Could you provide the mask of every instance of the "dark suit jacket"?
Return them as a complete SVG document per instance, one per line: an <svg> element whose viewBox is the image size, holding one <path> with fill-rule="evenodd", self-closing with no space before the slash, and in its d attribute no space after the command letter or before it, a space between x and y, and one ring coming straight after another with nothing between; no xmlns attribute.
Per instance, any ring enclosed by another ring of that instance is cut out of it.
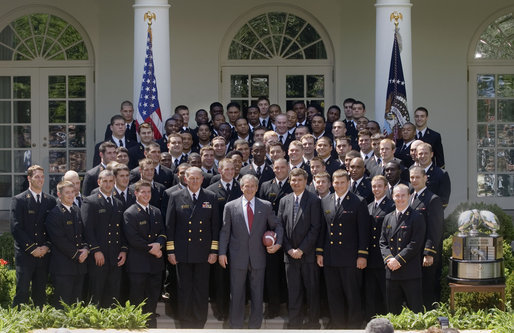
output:
<svg viewBox="0 0 514 333"><path fill-rule="evenodd" d="M16 269L22 272L27 268L35 266L38 259L34 257L30 254L35 248L44 245L50 247L50 244L45 226L45 220L48 214L56 206L56 199L52 196L42 192L39 206L28 189L12 198L10 212L10 229L14 239L15 259ZM47 260L50 255L45 255L44 259Z"/></svg>
<svg viewBox="0 0 514 333"><path fill-rule="evenodd" d="M444 151L443 149L441 135L437 132L427 127L425 134L421 140L428 143L432 146L432 150L434 154L433 158L435 165L443 169L445 165L444 156Z"/></svg>
<svg viewBox="0 0 514 333"><path fill-rule="evenodd" d="M348 192L342 201L340 207L336 208L335 194L331 194L321 201L323 216L320 236L318 239L316 253L323 256L323 263L325 266L346 267L356 267L357 257L368 258L369 234L369 217L366 203L363 199L352 193Z"/></svg>
<svg viewBox="0 0 514 333"><path fill-rule="evenodd" d="M444 219L444 212L441 200L438 196L431 192L429 189L425 188L425 190L414 200L414 192L411 196L410 200L412 208L420 213L425 217L426 227L426 234L424 247L423 251L424 255L434 256L434 261L441 257L442 239Z"/></svg>
<svg viewBox="0 0 514 333"><path fill-rule="evenodd" d="M367 204L372 203L370 202L374 201L374 197L371 186L371 182L369 178L365 177L363 177L356 189L356 192L353 192L353 186L349 188L351 192L358 195L366 200Z"/></svg>
<svg viewBox="0 0 514 333"><path fill-rule="evenodd" d="M81 207L81 214L83 221L85 238L88 244L90 252L88 259L93 264L95 263L94 254L99 251L102 252L105 258L105 264L109 266L117 266L119 253L129 251L122 231L123 225L123 217L124 207L121 201L113 197L113 203L109 204L102 194L98 193L85 198Z"/></svg>
<svg viewBox="0 0 514 333"><path fill-rule="evenodd" d="M331 175L336 171L341 168L341 164L340 164L339 160L331 156L325 163L326 167L326 172L330 174Z"/></svg>
<svg viewBox="0 0 514 333"><path fill-rule="evenodd" d="M91 194L92 190L99 186L97 182L99 174L103 169L104 171L104 167L100 164L87 171L84 177L82 184L82 190L81 192L83 196L88 196Z"/></svg>
<svg viewBox="0 0 514 333"><path fill-rule="evenodd" d="M129 249L126 264L128 273L160 273L164 268L164 262L163 258L157 258L148 252L150 249L149 244L157 242L161 244L163 255L165 257L165 248L166 238L164 225L161 213L156 207L149 205L149 215L139 204L135 203L126 210L123 215L124 220L123 231L127 241Z"/></svg>
<svg viewBox="0 0 514 333"><path fill-rule="evenodd" d="M101 163L101 160L99 154L99 148L102 143L106 141L110 141L118 145L118 142L114 142L114 140L112 140L112 136L107 139L96 144L94 149L93 166L93 167L96 166ZM125 148L129 149L134 146L137 145L137 140L131 140L127 137L125 137Z"/></svg>
<svg viewBox="0 0 514 333"><path fill-rule="evenodd" d="M125 136L132 141L136 142L137 141L137 137L136 122L134 119L131 124L131 125L130 129L125 132ZM104 138L105 140L109 140L112 136L112 132L110 128L110 124L108 124L105 132L105 136Z"/></svg>
<svg viewBox="0 0 514 333"><path fill-rule="evenodd" d="M275 178L271 180L263 183L261 186L258 197L263 200L267 200L267 201L271 202L273 209L274 213L278 215L279 205L282 198L288 194L293 192L288 179L285 179L282 184L282 187L279 187L279 185Z"/></svg>
<svg viewBox="0 0 514 333"><path fill-rule="evenodd" d="M262 237L265 231L270 229L275 231L277 235L277 244L282 244L283 231L282 226L278 221L269 202L255 198L254 218L251 230L248 230L244 216L242 196L226 204L223 219L223 226L220 233L220 255L224 255L229 254L229 265L234 268L241 269L246 269L251 266L254 269L264 269L266 265L266 249L263 244Z"/></svg>
<svg viewBox="0 0 514 333"><path fill-rule="evenodd" d="M218 208L219 216L219 221L222 222L223 220L223 213L226 203L241 197L242 193L240 186L238 182L234 180L231 188L228 194L226 188L222 186L221 180L219 180L207 187L207 190L212 192L216 195L217 199ZM219 227L222 228L222 223L220 223Z"/></svg>
<svg viewBox="0 0 514 333"><path fill-rule="evenodd" d="M56 274L73 275L85 274L87 270L86 260L84 263L79 263L78 259L80 255L79 250L84 248L88 248L83 232L83 223L81 217L79 208L73 205L70 212L59 201L55 207L51 210L46 219L46 227L51 243L50 273Z"/></svg>
<svg viewBox="0 0 514 333"><path fill-rule="evenodd" d="M115 188L113 191L113 196L121 201L123 205L123 211L124 211L129 207L136 202L136 200L134 192L132 189L128 188L125 200L123 200L121 196L117 191Z"/></svg>
<svg viewBox="0 0 514 333"><path fill-rule="evenodd" d="M441 198L443 205L445 208L448 204L451 192L451 184L450 179L448 173L444 170L432 164L426 173L427 175L427 181L426 185L430 191L437 195Z"/></svg>
<svg viewBox="0 0 514 333"><path fill-rule="evenodd" d="M264 167L261 173L261 177L258 177L259 181L259 189L262 184L263 183L272 179L276 176L275 175L273 171L271 166L265 163L264 164L263 163ZM240 169L240 174L244 176L244 175L249 174L253 175L257 177L257 173L253 167L253 163L249 165L244 167Z"/></svg>
<svg viewBox="0 0 514 333"><path fill-rule="evenodd" d="M202 263L207 262L209 253L218 253L219 247L218 239L219 235L219 215L216 195L210 191L200 189L196 205L194 205L190 194L188 188L172 193L169 201L166 218L166 226L168 239L167 248L167 254L175 254L178 262L189 263Z"/></svg>
<svg viewBox="0 0 514 333"><path fill-rule="evenodd" d="M394 201L386 196L381 202L379 206L375 208L375 201L371 202L368 206L368 210L370 217L370 236L369 253L368 258L367 267L372 268L384 268L384 263L379 244L382 228L383 221L385 216L391 212L395 210L395 206Z"/></svg>
<svg viewBox="0 0 514 333"><path fill-rule="evenodd" d="M169 188L176 184L176 180L174 176L173 170L162 165L160 165L159 170L159 174L154 172L153 180L165 186L165 188ZM140 180L141 176L140 175L140 170L139 165L130 171L130 185Z"/></svg>
<svg viewBox="0 0 514 333"><path fill-rule="evenodd" d="M154 181L152 184L151 191L151 196L150 205L161 208L162 204L162 200L163 194L164 193L166 189L163 185L159 183ZM133 184L128 187L133 191L134 193L135 191L135 184Z"/></svg>
<svg viewBox="0 0 514 333"><path fill-rule="evenodd" d="M284 232L283 244L285 257L285 262L291 262L300 261L306 263L315 263L315 250L316 244L321 228L321 202L317 195L305 190L299 203L299 209L297 215L293 221L294 197L294 193L290 193L280 200L278 217L281 221ZM304 252L302 258L298 260L291 257L286 253L291 249L300 249Z"/></svg>
<svg viewBox="0 0 514 333"><path fill-rule="evenodd" d="M410 145L403 147L404 143L403 139L398 139L396 142L396 148L394 156L402 161L404 166L409 169L414 163L410 154Z"/></svg>
<svg viewBox="0 0 514 333"><path fill-rule="evenodd" d="M181 184L177 184L167 189L163 192L161 203L161 212L163 217L166 217L167 213L168 203L169 205L169 199L173 193L182 189L186 187Z"/></svg>
<svg viewBox="0 0 514 333"><path fill-rule="evenodd" d="M129 160L129 164L128 165L130 169L132 169L138 166L139 160L143 159L145 158L144 151L144 147L141 143L137 143L137 144L133 146L128 149Z"/></svg>
<svg viewBox="0 0 514 333"><path fill-rule="evenodd" d="M392 271L386 267L386 278L394 280L416 279L421 278L422 258L422 249L424 245L425 233L426 226L423 215L408 207L402 216L400 221L397 220L396 211L393 211L384 217L380 241L380 248L385 264L388 259L393 257L400 263L401 267L395 271Z"/></svg>

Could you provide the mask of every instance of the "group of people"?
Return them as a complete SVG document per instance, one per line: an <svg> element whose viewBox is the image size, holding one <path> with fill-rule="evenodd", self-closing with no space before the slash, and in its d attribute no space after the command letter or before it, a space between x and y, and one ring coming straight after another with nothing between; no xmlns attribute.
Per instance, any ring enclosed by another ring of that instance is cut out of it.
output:
<svg viewBox="0 0 514 333"><path fill-rule="evenodd" d="M174 115L165 121L165 136L155 141L152 126L134 122L132 102L124 101L119 114L112 117L103 141L95 146L94 165L81 180L75 171L67 171L57 187L58 200L43 191L44 169L36 165L29 167L27 174L29 189L13 197L11 209L11 230L15 240L17 284L13 306L28 302L30 284L34 305L45 304L45 290L49 273L57 300L68 303L87 299L105 308L124 298L138 304L145 300L143 310L150 313L149 326L156 326L156 308L159 298L167 299L182 328L201 328L205 326L209 301L218 320L228 320L232 328L243 328L246 302L250 301L249 328L260 328L263 319L279 316L281 303L287 302L289 328L320 328L320 315L328 314L330 328L358 328L375 315L390 312L399 313L403 305L419 312L439 299L444 208L448 204L451 188L449 176L444 169L444 156L440 134L427 127L428 109L421 107L415 110L413 123L404 123L399 140L393 141L382 134L378 122L367 119L364 103L349 98L343 102L344 120L337 104L327 108L326 116L319 105L297 102L284 114L279 106L262 97L243 114L238 103L229 103L225 109L218 101L211 104L208 112L202 109L195 113L196 129L189 128L189 109L183 105L176 107ZM261 238L267 230L275 231L276 241L266 248Z"/></svg>

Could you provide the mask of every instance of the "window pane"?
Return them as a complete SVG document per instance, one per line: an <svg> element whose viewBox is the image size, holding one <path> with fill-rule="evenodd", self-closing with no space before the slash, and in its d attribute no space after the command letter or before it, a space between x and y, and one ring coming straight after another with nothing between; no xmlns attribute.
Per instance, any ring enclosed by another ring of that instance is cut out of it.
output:
<svg viewBox="0 0 514 333"><path fill-rule="evenodd" d="M62 173L66 172L67 168L66 157L66 151L62 150L50 150L49 153L49 172L52 173Z"/></svg>
<svg viewBox="0 0 514 333"><path fill-rule="evenodd" d="M9 175L0 175L0 197L11 197L12 195L12 189L11 176Z"/></svg>
<svg viewBox="0 0 514 333"><path fill-rule="evenodd" d="M11 172L11 151L9 150L3 150L1 151L0 152L0 172L8 173Z"/></svg>
<svg viewBox="0 0 514 333"><path fill-rule="evenodd" d="M50 194L56 197L57 197L57 194L56 190L57 184L61 181L62 177L61 175L50 175L49 178L49 190Z"/></svg>
<svg viewBox="0 0 514 333"><path fill-rule="evenodd" d="M84 101L69 101L69 122L80 123L85 123L86 121L86 102Z"/></svg>
<svg viewBox="0 0 514 333"><path fill-rule="evenodd" d="M497 91L498 97L514 97L514 75L512 74L502 74L498 75L498 86Z"/></svg>
<svg viewBox="0 0 514 333"><path fill-rule="evenodd" d="M84 150L71 150L69 151L70 165L70 170L73 170L77 172L85 172L86 170L86 151Z"/></svg>
<svg viewBox="0 0 514 333"><path fill-rule="evenodd" d="M493 99L483 99L477 101L477 121L480 122L490 122L495 120L495 100Z"/></svg>
<svg viewBox="0 0 514 333"><path fill-rule="evenodd" d="M69 125L68 128L68 133L69 147L84 147L85 149L86 143L86 126L84 125Z"/></svg>
<svg viewBox="0 0 514 333"><path fill-rule="evenodd" d="M249 21L249 25L253 28L257 35L261 36L265 36L271 33L267 22L267 16L266 14L262 14L253 19Z"/></svg>
<svg viewBox="0 0 514 333"><path fill-rule="evenodd" d="M27 125L28 126L13 126L14 134L14 147L17 148L30 148L31 142L31 126Z"/></svg>
<svg viewBox="0 0 514 333"><path fill-rule="evenodd" d="M11 97L11 81L10 83L11 78L8 76L0 76L0 99L10 99Z"/></svg>
<svg viewBox="0 0 514 333"><path fill-rule="evenodd" d="M31 150L16 150L13 152L14 156L14 172L16 172L25 173L28 168L28 167L32 165L31 154Z"/></svg>
<svg viewBox="0 0 514 333"><path fill-rule="evenodd" d="M495 153L493 149L478 149L477 154L478 158L477 159L478 172L494 172L495 170Z"/></svg>
<svg viewBox="0 0 514 333"><path fill-rule="evenodd" d="M0 123L11 123L11 102L9 101L0 101Z"/></svg>
<svg viewBox="0 0 514 333"><path fill-rule="evenodd" d="M304 47L320 39L322 39L321 38L315 29L309 24L303 29L303 30L297 39L299 43L302 47Z"/></svg>
<svg viewBox="0 0 514 333"><path fill-rule="evenodd" d="M51 98L66 98L66 76L62 75L63 76L49 76L48 79L48 97Z"/></svg>
<svg viewBox="0 0 514 333"><path fill-rule="evenodd" d="M494 147L495 145L495 126L493 125L478 125L477 127L477 131L478 147Z"/></svg>
<svg viewBox="0 0 514 333"><path fill-rule="evenodd" d="M494 196L495 175L491 174L478 174L477 177L477 193L478 197Z"/></svg>
<svg viewBox="0 0 514 333"><path fill-rule="evenodd" d="M0 148L11 148L11 126L0 126Z"/></svg>
<svg viewBox="0 0 514 333"><path fill-rule="evenodd" d="M286 78L286 98L289 98L304 97L304 76L302 75L287 75Z"/></svg>
<svg viewBox="0 0 514 333"><path fill-rule="evenodd" d="M497 171L499 172L503 172L514 171L514 148L512 149L498 149L497 158Z"/></svg>
<svg viewBox="0 0 514 333"><path fill-rule="evenodd" d="M322 98L324 97L324 76L322 75L307 75L307 97Z"/></svg>
<svg viewBox="0 0 514 333"><path fill-rule="evenodd" d="M500 174L498 175L497 194L499 196L507 197L511 197L514 196L514 175L510 174Z"/></svg>
<svg viewBox="0 0 514 333"><path fill-rule="evenodd" d="M248 75L231 75L231 97L248 97Z"/></svg>
<svg viewBox="0 0 514 333"><path fill-rule="evenodd" d="M494 75L477 75L477 93L478 97L495 97L495 88Z"/></svg>
<svg viewBox="0 0 514 333"><path fill-rule="evenodd" d="M69 76L68 79L68 97L73 98L85 98L86 96L86 77L82 75L83 76Z"/></svg>
<svg viewBox="0 0 514 333"><path fill-rule="evenodd" d="M85 45L84 42L80 42L80 43L66 50L66 55L68 60L88 60L87 49ZM53 59L51 60L55 60L57 59Z"/></svg>
<svg viewBox="0 0 514 333"><path fill-rule="evenodd" d="M514 147L514 123L509 123L511 124L504 124L498 125L497 132L498 130L498 146L501 147Z"/></svg>
<svg viewBox="0 0 514 333"><path fill-rule="evenodd" d="M17 101L13 102L13 104L14 108L13 113L14 111L14 117L13 122L16 123L31 123L31 102L29 101Z"/></svg>
<svg viewBox="0 0 514 333"><path fill-rule="evenodd" d="M514 121L514 100L498 100L498 121L501 122L510 122Z"/></svg>
<svg viewBox="0 0 514 333"><path fill-rule="evenodd" d="M28 189L28 181L25 175L16 175L12 178L14 178L14 183L13 187L14 189L14 193L20 193Z"/></svg>
<svg viewBox="0 0 514 333"><path fill-rule="evenodd" d="M326 50L324 46L323 41L320 41L308 47L309 48L304 49L305 57L307 59L326 59L327 57Z"/></svg>
<svg viewBox="0 0 514 333"><path fill-rule="evenodd" d="M49 126L49 147L56 148L60 147L65 148L67 139L66 132L66 127L63 125L51 125L53 126Z"/></svg>
<svg viewBox="0 0 514 333"><path fill-rule="evenodd" d="M49 123L62 123L66 122L66 102L64 101L49 101Z"/></svg>
<svg viewBox="0 0 514 333"><path fill-rule="evenodd" d="M23 77L19 76L20 77L13 77L13 97L16 98L24 98L26 99L31 97L30 77L28 76Z"/></svg>
<svg viewBox="0 0 514 333"><path fill-rule="evenodd" d="M252 75L251 78L251 93L252 97L267 96L269 95L269 76L267 75Z"/></svg>

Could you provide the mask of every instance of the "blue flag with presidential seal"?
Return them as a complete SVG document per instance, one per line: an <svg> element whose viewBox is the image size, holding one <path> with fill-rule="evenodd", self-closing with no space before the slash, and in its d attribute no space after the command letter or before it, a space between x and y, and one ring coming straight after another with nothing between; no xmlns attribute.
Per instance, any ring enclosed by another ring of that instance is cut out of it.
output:
<svg viewBox="0 0 514 333"><path fill-rule="evenodd" d="M384 123L384 134L395 140L401 137L400 132L401 127L410 120L407 108L407 102L405 82L400 53L400 49L398 39L398 27L395 27L393 47L391 59L386 97L386 103Z"/></svg>
<svg viewBox="0 0 514 333"><path fill-rule="evenodd" d="M157 87L153 57L152 44L152 36L151 23L149 23L148 30L146 48L146 52L142 82L141 90L138 105L138 112L136 116L136 120L138 124L142 124L144 122L150 123L153 129L154 137L156 140L161 138L163 134L163 125L160 107L158 97Z"/></svg>

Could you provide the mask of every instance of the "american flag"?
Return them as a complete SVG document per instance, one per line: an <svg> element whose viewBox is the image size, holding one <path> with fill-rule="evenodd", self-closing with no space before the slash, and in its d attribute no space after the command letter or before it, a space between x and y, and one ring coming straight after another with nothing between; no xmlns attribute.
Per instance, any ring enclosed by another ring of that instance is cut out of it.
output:
<svg viewBox="0 0 514 333"><path fill-rule="evenodd" d="M138 124L145 122L150 123L153 129L155 140L162 138L163 128L162 117L158 97L157 86L154 71L155 73L152 48L152 34L150 26L148 30L146 52L142 83L138 106L138 112L136 118Z"/></svg>
<svg viewBox="0 0 514 333"><path fill-rule="evenodd" d="M395 28L393 47L391 59L388 83L386 97L386 105L384 123L384 134L396 140L400 137L399 131L404 124L409 121L409 114L407 108L406 88L401 59L398 38L398 28Z"/></svg>

